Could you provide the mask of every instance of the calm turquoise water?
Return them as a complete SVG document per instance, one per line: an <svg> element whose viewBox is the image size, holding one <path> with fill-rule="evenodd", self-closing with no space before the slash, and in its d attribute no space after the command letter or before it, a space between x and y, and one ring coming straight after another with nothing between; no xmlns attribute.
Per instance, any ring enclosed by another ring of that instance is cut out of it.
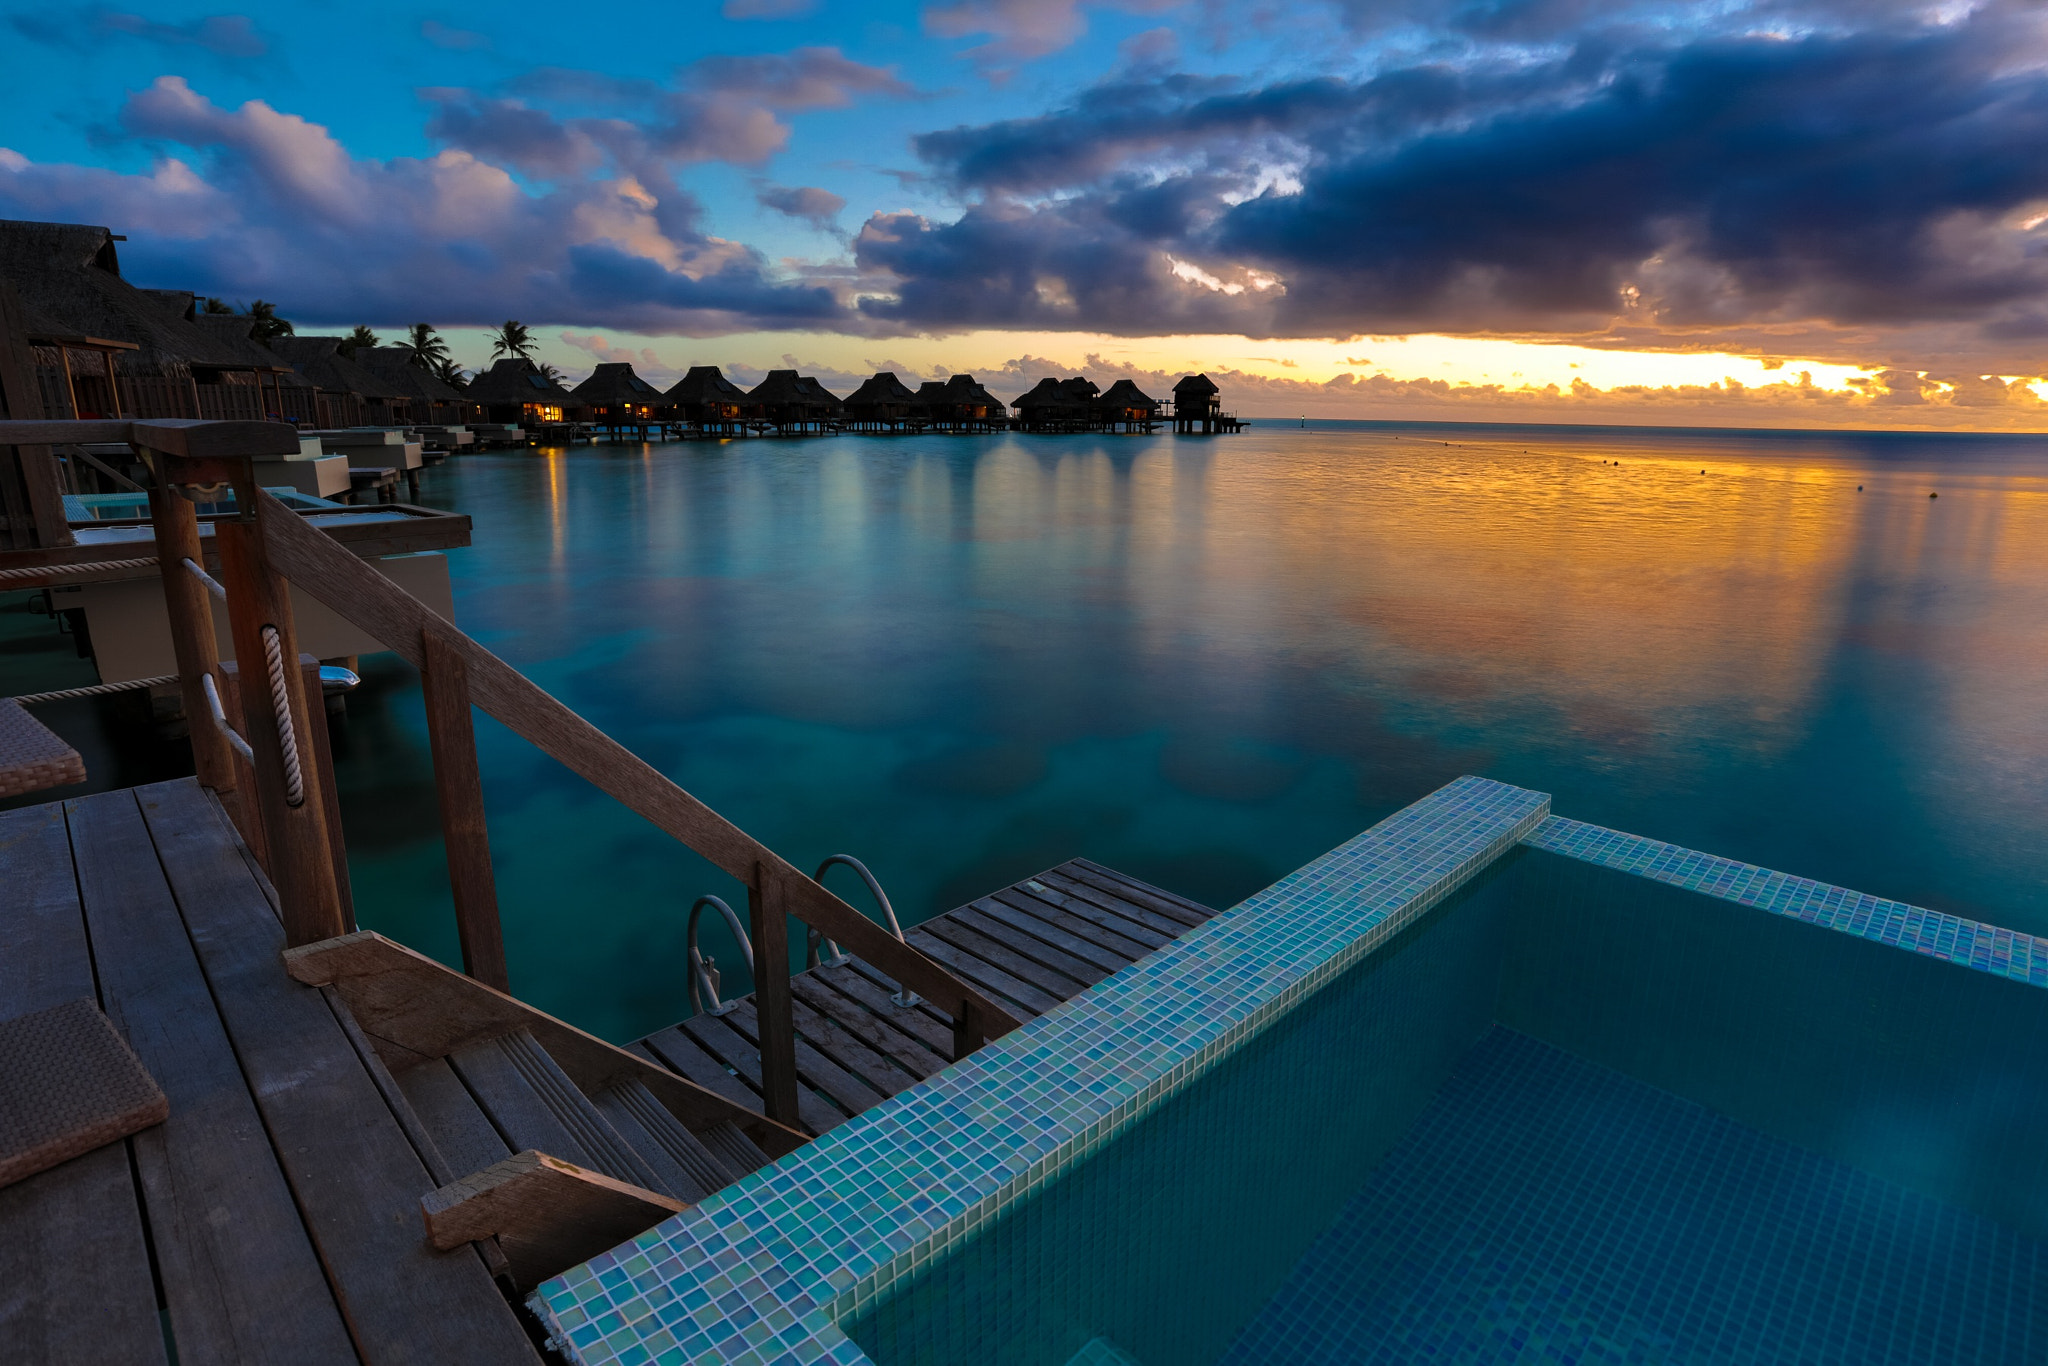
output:
<svg viewBox="0 0 2048 1366"><path fill-rule="evenodd" d="M913 920L1080 853L1212 904L1226 906L1461 772L1546 790L1569 815L2035 932L2047 932L2048 440L1787 436L1322 424L1215 438L851 438L467 455L427 474L427 501L474 515L475 546L451 555L459 623L635 751L803 867L837 851L865 858ZM601 1034L629 1038L689 1013L681 964L684 912L699 892L736 892L730 881L494 724L480 721L480 746L515 990ZM416 679L382 655L336 736L359 919L426 951L455 955Z"/></svg>

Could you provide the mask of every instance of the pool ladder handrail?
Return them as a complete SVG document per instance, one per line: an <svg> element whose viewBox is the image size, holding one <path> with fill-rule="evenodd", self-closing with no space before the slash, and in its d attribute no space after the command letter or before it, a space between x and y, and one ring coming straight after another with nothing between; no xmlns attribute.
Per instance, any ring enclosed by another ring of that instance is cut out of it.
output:
<svg viewBox="0 0 2048 1366"><path fill-rule="evenodd" d="M714 957L701 953L699 942L699 924L704 907L711 906L721 914L745 958L751 974L755 964L751 939L736 912L722 897L707 894L693 902L687 922L688 990L694 1011L721 1017L736 1008L738 1001L722 1001L719 994L720 978ZM821 883L826 872L837 863L849 866L861 877L876 900L891 933L900 942L906 942L893 907L878 880L862 861L851 855L835 854L822 861L813 878ZM831 955L822 961L829 967L846 963L851 956L813 927L808 934L805 971L820 965L819 946L824 943ZM921 1004L922 998L904 988L889 997L898 1008L909 1008Z"/></svg>

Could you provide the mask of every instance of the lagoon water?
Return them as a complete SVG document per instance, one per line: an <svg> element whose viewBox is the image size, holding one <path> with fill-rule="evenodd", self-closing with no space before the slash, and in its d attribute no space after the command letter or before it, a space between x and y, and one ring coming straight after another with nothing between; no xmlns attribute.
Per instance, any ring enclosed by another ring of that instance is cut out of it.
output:
<svg viewBox="0 0 2048 1366"><path fill-rule="evenodd" d="M451 554L458 622L609 733L803 868L842 851L867 860L910 922L1078 854L1225 907L1462 772L1549 791L1560 813L2040 934L2048 921L2048 439L1267 422L1235 437L836 438L472 454L428 472L426 501L474 516L474 547ZM683 918L697 894L740 890L687 851L480 715L479 743L515 991L589 1028L623 1040L687 1015ZM389 655L370 657L336 749L357 906L364 925L451 960L455 955L417 678ZM730 948L717 951L729 990L747 986Z"/></svg>

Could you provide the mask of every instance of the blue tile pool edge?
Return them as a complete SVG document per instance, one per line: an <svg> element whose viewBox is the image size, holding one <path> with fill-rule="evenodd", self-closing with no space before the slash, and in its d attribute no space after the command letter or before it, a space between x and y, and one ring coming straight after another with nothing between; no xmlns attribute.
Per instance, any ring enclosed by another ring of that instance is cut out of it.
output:
<svg viewBox="0 0 2048 1366"><path fill-rule="evenodd" d="M1920 907L1553 815L1544 820L1522 841L1530 847L1648 879L2033 986L2048 987L2048 939Z"/></svg>
<svg viewBox="0 0 2048 1366"><path fill-rule="evenodd" d="M675 1218L539 1287L528 1302L564 1355L579 1362L867 1363L836 1325L1074 1165L1213 1067L1536 831L1549 815L1549 796L1469 776L1457 780L1043 1016Z"/></svg>

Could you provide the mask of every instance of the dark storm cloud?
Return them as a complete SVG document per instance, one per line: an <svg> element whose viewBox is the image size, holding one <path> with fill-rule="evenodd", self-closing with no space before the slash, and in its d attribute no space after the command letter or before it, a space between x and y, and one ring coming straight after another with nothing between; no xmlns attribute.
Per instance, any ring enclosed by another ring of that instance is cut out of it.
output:
<svg viewBox="0 0 2048 1366"><path fill-rule="evenodd" d="M859 239L861 263L898 281L894 299L869 299L871 314L923 325L1079 326L1131 333L1178 330L1198 319L1235 330L1323 335L1378 331L1586 330L1620 323L1678 329L1785 323L1862 325L1960 322L2017 334L2039 325L2048 285L2031 206L2048 200L2048 89L2035 6L1991 6L1948 26L1896 22L1881 32L1851 33L1838 23L1793 37L1740 34L1680 40L1610 26L1539 53L1410 66L1358 81L1314 80L1232 91L1184 78L1114 83L1043 117L928 134L915 145L940 181L983 198L953 225L877 217ZM1467 9L1467 22L1574 24L1584 11L1554 4Z"/></svg>
<svg viewBox="0 0 2048 1366"><path fill-rule="evenodd" d="M25 38L49 45L87 50L114 37L130 37L168 48L197 48L222 59L239 60L263 57L271 47L249 16L236 14L207 16L180 23L167 22L97 6L73 9L21 10L7 16L8 25Z"/></svg>

